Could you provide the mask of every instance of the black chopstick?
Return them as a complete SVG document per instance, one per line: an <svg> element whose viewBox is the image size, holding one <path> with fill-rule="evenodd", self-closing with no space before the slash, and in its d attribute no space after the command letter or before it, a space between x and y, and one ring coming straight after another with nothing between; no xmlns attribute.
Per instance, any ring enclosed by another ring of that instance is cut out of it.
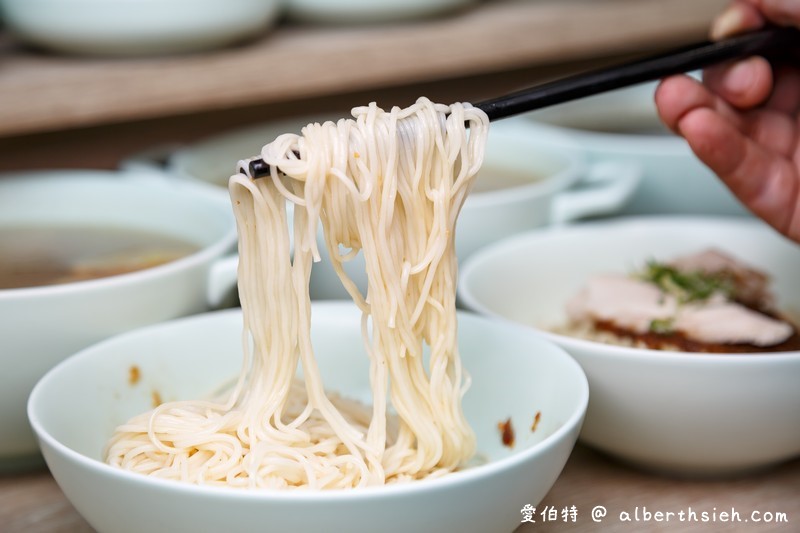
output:
<svg viewBox="0 0 800 533"><path fill-rule="evenodd" d="M645 82L656 80L670 75L688 72L733 59L761 55L769 58L797 52L800 47L800 29L772 27L767 29L736 36L717 42L703 42L628 63L579 74L553 81L475 104L479 108L483 110L492 121L518 114ZM249 173L240 167L239 171L253 178L258 178L269 174L269 166L258 157L247 162Z"/></svg>

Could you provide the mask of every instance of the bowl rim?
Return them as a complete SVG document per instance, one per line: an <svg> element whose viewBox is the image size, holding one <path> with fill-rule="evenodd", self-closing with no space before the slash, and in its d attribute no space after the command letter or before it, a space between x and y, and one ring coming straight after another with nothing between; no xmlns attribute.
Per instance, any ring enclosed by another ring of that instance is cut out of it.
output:
<svg viewBox="0 0 800 533"><path fill-rule="evenodd" d="M568 350L577 349L583 353L595 352L591 354L624 360L639 360L643 357L660 362L668 362L678 360L688 360L697 361L697 364L717 364L758 365L773 364L800 359L800 350L793 351L747 353L738 354L729 352L721 353L687 352L657 350L620 346L571 337L547 331L540 328L533 328L538 332L552 341Z"/></svg>
<svg viewBox="0 0 800 533"><path fill-rule="evenodd" d="M560 120L559 109L569 118L598 112L606 116L624 111L638 113L640 117L646 116L655 123L663 123L658 115L654 100L656 91L659 85L659 81L650 81L592 96L579 102L565 103L549 108L524 114L530 127L541 129L551 134L557 132L568 136L578 142L584 151L595 152L627 153L638 157L640 151L648 151L650 156L679 156L692 154L684 139L675 134L657 135L639 134L628 132L599 131L566 124ZM689 75L699 80L702 74L698 71L692 71Z"/></svg>
<svg viewBox="0 0 800 533"><path fill-rule="evenodd" d="M60 170L25 172L12 172L0 174L0 183L31 183L35 181L41 183L51 182L64 183L68 181L89 183L94 182L106 184L121 182L123 186L133 184L140 179L144 182L168 189L177 187L185 189L179 193L192 194L209 206L215 203L219 205L219 213L229 218L229 225L214 241L183 257L163 264L135 271L98 278L58 284L0 289L0 301L61 296L72 294L118 288L138 283L142 283L164 276L168 276L225 255L237 242L238 232L232 210L225 209L227 202L221 194L208 185L186 181L173 180L168 177L144 172L89 170Z"/></svg>
<svg viewBox="0 0 800 533"><path fill-rule="evenodd" d="M555 194L568 189L586 173L588 165L577 142L563 134L557 134L553 137L560 137L557 148L541 145L541 136L531 136L520 117L508 119L503 123L490 126L489 133L494 142L502 142L506 140L523 145L527 148L525 157L531 153L544 154L549 160L557 160L561 167L554 172L548 174L542 178L519 185L470 193L465 200L465 208L477 208L493 206L500 204L516 204L527 199ZM529 167L521 161L519 167ZM484 157L482 168L486 163L488 157Z"/></svg>
<svg viewBox="0 0 800 533"><path fill-rule="evenodd" d="M465 201L470 209L518 202L529 198L550 195L567 189L585 173L588 165L579 143L564 133L547 133L551 137L558 137L558 147L541 145L541 135L532 136L527 124L529 120L522 117L512 117L499 124L492 124L489 129L492 142L503 142L499 139L510 139L526 146L529 150L558 161L560 168L541 179L510 187L469 193ZM334 121L340 118L352 118L347 110L339 113L327 112L283 118L234 129L206 137L192 144L165 148L173 150L166 156L166 172L187 180L215 184L208 174L199 175L193 172L201 161L212 159L219 150L259 135L305 125L302 121L325 122ZM522 168L526 166L521 162L518 166ZM295 134L299 131L288 131Z"/></svg>
<svg viewBox="0 0 800 533"><path fill-rule="evenodd" d="M706 364L710 362L745 365L752 365L781 362L800 358L800 351L764 352L750 354L689 352L657 350L616 345L572 337L552 332L533 324L527 324L510 319L485 305L475 296L469 286L477 270L500 254L523 247L527 248L542 239L558 237L586 231L611 233L635 227L639 229L644 225L672 227L679 224L694 228L703 224L731 226L742 226L758 230L773 231L767 224L755 218L736 216L688 215L640 215L620 217L588 223L578 223L562 226L554 226L536 229L512 235L475 252L462 263L459 270L458 291L459 300L470 310L479 314L514 323L533 330L566 349L571 354L575 351L625 360L645 358L655 361L694 361L688 364Z"/></svg>
<svg viewBox="0 0 800 533"><path fill-rule="evenodd" d="M640 135L628 133L597 132L543 121L526 115L531 131L538 131L542 134L549 136L555 133L572 138L573 141L579 144L583 152L591 152L604 153L604 157L614 157L621 153L643 157L653 156L674 157L690 155L691 151L683 138L676 135Z"/></svg>
<svg viewBox="0 0 800 533"><path fill-rule="evenodd" d="M553 357L559 358L570 368L579 391L575 408L554 431L535 444L494 461L432 479L425 479L413 482L371 487L355 490L303 490L289 491L277 489L238 490L227 487L205 486L151 477L117 468L78 452L59 441L47 429L39 417L40 399L51 380L73 361L95 357L96 352L102 352L106 347L135 337L157 335L182 324L195 321L219 321L233 315L241 315L241 309L226 309L170 320L130 331L111 337L84 349L63 360L52 368L37 382L28 398L27 407L28 418L42 448L46 446L69 462L104 475L114 477L120 482L141 484L159 490L173 490L208 497L280 502L293 501L346 502L353 500L371 500L417 493L429 493L472 482L516 468L536 456L558 447L574 430L576 436L583 422L589 401L589 389L588 380L582 368L566 350L554 343L535 335L530 329L512 323L459 310L459 317L470 316L470 320L491 322L495 327L524 334L543 347L547 346ZM328 308L334 317L337 310L351 311L357 309L351 301L314 301L311 309Z"/></svg>

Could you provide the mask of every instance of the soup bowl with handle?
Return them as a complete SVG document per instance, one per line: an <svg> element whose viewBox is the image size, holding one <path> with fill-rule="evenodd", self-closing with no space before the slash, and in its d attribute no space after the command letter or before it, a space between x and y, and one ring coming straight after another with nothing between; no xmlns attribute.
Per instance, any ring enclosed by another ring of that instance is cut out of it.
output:
<svg viewBox="0 0 800 533"><path fill-rule="evenodd" d="M242 363L242 311L224 310L153 325L109 339L84 350L53 368L36 386L29 400L29 416L52 474L72 504L97 531L120 533L146 531L192 532L201 531L258 532L266 530L302 532L331 531L366 532L511 531L520 525L522 507L537 505L555 481L573 448L588 400L588 386L580 367L561 349L539 337L529 329L462 312L458 317L459 348L464 368L473 378L463 400L464 415L476 434L479 464L440 477L391 485L339 490L305 490L249 489L199 485L157 478L106 465L103 451L116 426L152 408L154 392L165 401L203 398L239 374ZM369 361L362 340L361 313L352 302L313 302L311 308L311 339L325 389L355 400L371 401ZM497 424L509 420L517 432L513 447L504 444ZM130 381L130 368L137 368L137 382ZM538 411L539 424L531 426Z"/></svg>
<svg viewBox="0 0 800 533"><path fill-rule="evenodd" d="M483 165L476 178L474 189L467 198L459 215L456 238L456 248L459 260L463 260L478 249L511 234L553 224L562 224L590 217L612 214L623 208L635 192L641 176L641 169L636 163L608 160L589 164L582 154L580 146L561 134L555 134L559 139L559 147L552 147L552 141L530 128L527 118L508 118L490 126ZM284 132L298 132L309 121L332 120L335 116L326 115L283 120L221 135L193 145L173 150L167 157L166 170L168 175L225 186L233 169L230 162L259 154L262 147ZM320 246L323 260L312 272L310 290L313 299L334 299L349 298L330 264L325 247ZM359 255L343 266L363 294L366 289L366 278L363 258ZM153 152L137 154L123 164L128 168L153 167L164 149L155 148Z"/></svg>
<svg viewBox="0 0 800 533"><path fill-rule="evenodd" d="M16 227L75 228L150 232L191 244L196 251L168 263L114 276L50 285L0 289L0 427L0 462L4 469L17 469L37 460L38 450L25 413L25 403L34 384L49 369L75 351L109 336L144 325L206 310L223 302L230 296L236 280L236 260L231 256L236 244L236 229L229 199L217 189L196 183L171 181L147 173L91 171L50 171L36 173L8 174L0 178L0 229L10 230Z"/></svg>
<svg viewBox="0 0 800 533"><path fill-rule="evenodd" d="M730 476L765 468L800 455L800 386L800 351L765 353L708 353L665 351L613 344L569 336L562 332L567 319L565 305L584 285L590 276L607 273L628 274L644 267L649 260L665 261L713 247L770 275L778 309L796 325L800 324L800 245L784 238L756 218L730 217L661 216L657 217L629 217L532 232L505 240L474 255L462 268L458 297L468 309L528 326L568 351L583 367L590 382L591 399L581 437L584 442L625 461L650 470L682 476Z"/></svg>

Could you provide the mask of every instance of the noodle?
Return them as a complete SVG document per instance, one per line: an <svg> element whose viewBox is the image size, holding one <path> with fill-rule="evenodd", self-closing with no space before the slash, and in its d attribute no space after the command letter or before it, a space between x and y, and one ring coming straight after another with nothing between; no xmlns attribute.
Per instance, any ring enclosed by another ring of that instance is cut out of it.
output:
<svg viewBox="0 0 800 533"><path fill-rule="evenodd" d="M201 484L252 487L331 489L369 486L441 475L463 466L475 453L475 437L464 417L460 403L469 383L458 357L455 297L457 266L454 245L456 219L481 162L488 128L487 115L467 104L441 105L422 98L409 108L384 111L374 104L353 109L353 119L306 125L301 135L283 134L262 150L262 157L271 167L271 176L256 180L243 175L232 176L229 188L239 232L239 289L244 321L243 339L244 361L239 379L226 401L184 401L167 403L118 427L107 447L107 461L112 465L154 476ZM316 236L320 226L334 268L362 314L362 333L370 362L371 408L325 392L310 340L311 305L308 290L312 263L320 258ZM343 263L359 252L365 257L368 286L364 296L344 272ZM294 202L294 249L291 253L286 201ZM294 377L300 363L304 379Z"/></svg>

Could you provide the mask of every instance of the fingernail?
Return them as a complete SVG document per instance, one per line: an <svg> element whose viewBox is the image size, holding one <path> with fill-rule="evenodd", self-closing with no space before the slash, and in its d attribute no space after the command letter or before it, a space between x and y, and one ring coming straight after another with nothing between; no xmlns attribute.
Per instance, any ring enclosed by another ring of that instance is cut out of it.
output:
<svg viewBox="0 0 800 533"><path fill-rule="evenodd" d="M710 35L712 40L719 40L734 34L742 30L744 20L740 10L735 4L730 6L714 19L711 26Z"/></svg>
<svg viewBox="0 0 800 533"><path fill-rule="evenodd" d="M748 91L754 82L753 71L750 67L749 61L744 61L736 64L729 69L724 76L724 85L726 90L734 94L743 94Z"/></svg>

